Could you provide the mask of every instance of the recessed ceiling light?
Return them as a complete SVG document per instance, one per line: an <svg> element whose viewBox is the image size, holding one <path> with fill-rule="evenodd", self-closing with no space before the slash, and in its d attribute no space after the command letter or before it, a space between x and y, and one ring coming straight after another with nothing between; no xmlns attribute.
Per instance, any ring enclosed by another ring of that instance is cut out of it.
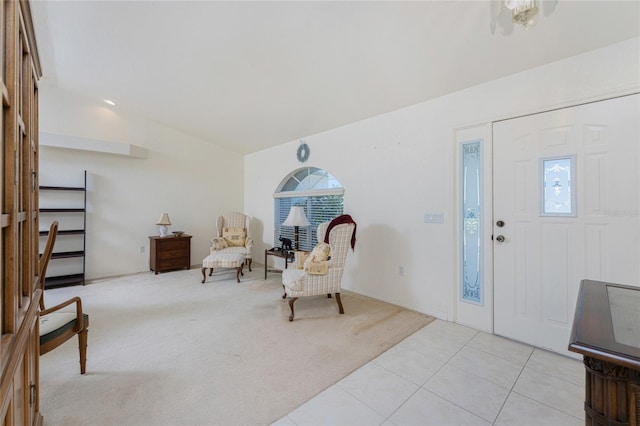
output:
<svg viewBox="0 0 640 426"><path fill-rule="evenodd" d="M108 99L104 99L104 102L108 104L108 105L115 106L117 105L116 102L113 101Z"/></svg>

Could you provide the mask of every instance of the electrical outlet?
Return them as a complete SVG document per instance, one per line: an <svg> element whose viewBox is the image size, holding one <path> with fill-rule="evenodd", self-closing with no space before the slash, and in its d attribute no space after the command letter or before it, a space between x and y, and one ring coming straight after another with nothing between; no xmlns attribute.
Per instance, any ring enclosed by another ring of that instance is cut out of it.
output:
<svg viewBox="0 0 640 426"><path fill-rule="evenodd" d="M145 251L145 247L146 246L142 245L140 246L139 247L139 253L144 253Z"/></svg>

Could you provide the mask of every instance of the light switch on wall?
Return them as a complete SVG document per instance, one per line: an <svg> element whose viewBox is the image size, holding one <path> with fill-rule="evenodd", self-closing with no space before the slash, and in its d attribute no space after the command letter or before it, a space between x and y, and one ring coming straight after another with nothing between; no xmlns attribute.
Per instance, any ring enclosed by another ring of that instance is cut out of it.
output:
<svg viewBox="0 0 640 426"><path fill-rule="evenodd" d="M444 213L425 213L424 216L424 223L444 223Z"/></svg>

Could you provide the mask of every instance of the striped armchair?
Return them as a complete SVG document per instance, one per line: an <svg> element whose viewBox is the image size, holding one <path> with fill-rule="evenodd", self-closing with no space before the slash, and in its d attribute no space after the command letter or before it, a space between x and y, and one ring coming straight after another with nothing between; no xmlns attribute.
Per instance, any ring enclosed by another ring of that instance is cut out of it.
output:
<svg viewBox="0 0 640 426"><path fill-rule="evenodd" d="M289 297L289 304L291 311L288 321L293 321L294 315L294 303L300 297L326 295L330 298L334 293L341 314L345 313L340 298L341 282L348 250L355 230L355 223L335 225L330 231L328 242L331 248L331 255L326 274L312 274L307 269L289 268L284 270L282 277L284 291L283 298ZM318 225L317 231L318 241L323 241L330 222L325 222Z"/></svg>
<svg viewBox="0 0 640 426"><path fill-rule="evenodd" d="M251 272L252 255L251 250L254 242L250 235L250 224L251 218L243 213L237 212L231 212L218 217L216 225L217 229L216 236L211 239L210 254L241 254L245 256L245 263ZM240 245L235 245L231 244L229 235L235 236L238 232L245 237L243 241Z"/></svg>

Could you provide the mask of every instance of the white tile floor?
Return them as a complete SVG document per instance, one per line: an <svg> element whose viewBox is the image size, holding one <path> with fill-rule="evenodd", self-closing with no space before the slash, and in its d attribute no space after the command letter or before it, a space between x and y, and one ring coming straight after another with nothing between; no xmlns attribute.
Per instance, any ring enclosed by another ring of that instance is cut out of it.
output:
<svg viewBox="0 0 640 426"><path fill-rule="evenodd" d="M452 323L436 320L279 420L273 425L383 425L387 426L418 425L552 425L556 426L584 424L583 408L584 392L584 368L580 361L565 357Z"/></svg>

